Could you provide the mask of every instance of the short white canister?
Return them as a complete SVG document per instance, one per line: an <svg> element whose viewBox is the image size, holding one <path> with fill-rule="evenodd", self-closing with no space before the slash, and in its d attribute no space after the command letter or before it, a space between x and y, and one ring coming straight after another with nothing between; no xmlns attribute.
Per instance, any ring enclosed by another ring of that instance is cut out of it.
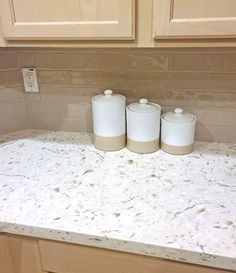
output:
<svg viewBox="0 0 236 273"><path fill-rule="evenodd" d="M172 154L176 154L178 155L191 153L193 149L196 122L196 118L193 114L185 113L181 108L177 108L172 112L168 112L163 114L161 120L161 149L166 152Z"/></svg>
<svg viewBox="0 0 236 273"><path fill-rule="evenodd" d="M93 120L94 140L94 144L97 149L105 151L113 151L121 149L125 147L126 141L126 125L125 114L126 100L124 96L117 94L113 94L112 90L105 90L104 94L98 95L92 98L92 108Z"/></svg>
<svg viewBox="0 0 236 273"><path fill-rule="evenodd" d="M127 121L127 148L133 152L142 153L151 153L157 151L159 147L160 123L161 107L157 104L149 102L147 99L140 99L138 103L132 103L126 107Z"/></svg>

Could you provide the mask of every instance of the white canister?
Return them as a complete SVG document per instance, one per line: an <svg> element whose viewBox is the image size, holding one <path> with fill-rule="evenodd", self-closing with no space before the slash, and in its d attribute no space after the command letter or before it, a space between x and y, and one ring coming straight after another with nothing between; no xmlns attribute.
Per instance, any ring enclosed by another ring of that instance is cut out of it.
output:
<svg viewBox="0 0 236 273"><path fill-rule="evenodd" d="M193 148L195 132L196 121L196 117L192 114L186 113L180 108L176 108L173 112L168 112L163 114L161 120L161 149L167 153L176 154L187 154L192 152Z"/></svg>
<svg viewBox="0 0 236 273"><path fill-rule="evenodd" d="M103 95L98 95L92 98L93 125L94 133L94 144L96 148L101 150L108 151L113 151L121 149L125 146L126 139L125 135L126 131L126 125L125 114L126 100L124 96L117 94L113 94L112 90L105 90Z"/></svg>
<svg viewBox="0 0 236 273"><path fill-rule="evenodd" d="M127 119L127 148L133 152L142 153L151 153L157 151L159 147L160 123L161 107L157 104L149 102L147 99L140 99L138 103L132 103L126 107Z"/></svg>

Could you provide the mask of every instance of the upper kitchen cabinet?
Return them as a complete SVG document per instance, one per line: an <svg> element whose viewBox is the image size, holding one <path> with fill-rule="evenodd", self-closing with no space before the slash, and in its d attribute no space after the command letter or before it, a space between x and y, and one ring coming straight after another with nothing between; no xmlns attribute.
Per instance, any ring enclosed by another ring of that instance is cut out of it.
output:
<svg viewBox="0 0 236 273"><path fill-rule="evenodd" d="M154 11L155 15L154 16L155 21L154 26L154 38L169 38L183 39L188 38L236 38L236 0L155 0Z"/></svg>
<svg viewBox="0 0 236 273"><path fill-rule="evenodd" d="M0 12L3 35L6 40L83 40L130 40L134 39L134 32L135 0L47 0L0 0Z"/></svg>

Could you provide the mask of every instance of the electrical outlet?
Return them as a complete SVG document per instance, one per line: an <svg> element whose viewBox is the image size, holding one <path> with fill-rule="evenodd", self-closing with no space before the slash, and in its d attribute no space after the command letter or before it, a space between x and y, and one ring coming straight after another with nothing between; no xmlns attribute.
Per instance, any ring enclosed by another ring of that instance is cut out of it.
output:
<svg viewBox="0 0 236 273"><path fill-rule="evenodd" d="M25 92L39 92L38 82L37 79L36 69L34 68L22 68L23 81L24 81Z"/></svg>

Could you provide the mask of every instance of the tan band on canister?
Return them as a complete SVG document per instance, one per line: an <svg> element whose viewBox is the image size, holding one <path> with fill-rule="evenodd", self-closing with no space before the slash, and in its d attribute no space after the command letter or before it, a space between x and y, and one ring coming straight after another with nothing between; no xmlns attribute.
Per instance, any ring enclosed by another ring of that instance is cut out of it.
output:
<svg viewBox="0 0 236 273"><path fill-rule="evenodd" d="M143 154L146 153L152 153L158 150L159 148L159 139L151 141L143 142L139 141L135 141L128 138L127 141L127 147L130 151Z"/></svg>
<svg viewBox="0 0 236 273"><path fill-rule="evenodd" d="M94 135L94 144L97 149L104 151L114 151L119 150L125 147L126 145L126 139L125 134L120 136L114 137L102 137L95 134Z"/></svg>
<svg viewBox="0 0 236 273"><path fill-rule="evenodd" d="M193 144L186 146L175 146L169 145L163 142L161 142L161 149L166 152L172 154L178 155L182 155L190 153L193 151Z"/></svg>

